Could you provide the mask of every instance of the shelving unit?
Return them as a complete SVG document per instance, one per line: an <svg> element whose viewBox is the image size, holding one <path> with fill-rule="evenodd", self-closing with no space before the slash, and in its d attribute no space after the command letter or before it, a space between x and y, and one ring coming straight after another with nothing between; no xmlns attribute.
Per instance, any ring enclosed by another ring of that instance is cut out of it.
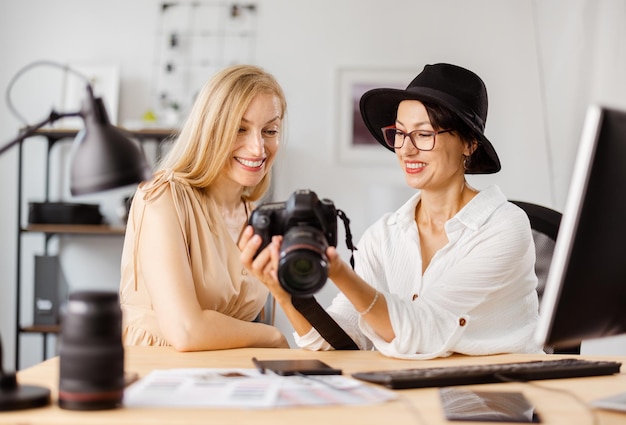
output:
<svg viewBox="0 0 626 425"><path fill-rule="evenodd" d="M255 1L238 2L215 0L185 0L174 2L164 2L159 4L159 22L155 40L156 44L154 68L153 99L158 115L176 114L188 109L207 78L222 68L229 65L255 62L255 57L257 30L257 5Z"/></svg>
<svg viewBox="0 0 626 425"><path fill-rule="evenodd" d="M15 318L16 322L15 331L15 370L19 370L21 335L27 333L41 334L43 339L43 359L47 359L47 337L51 334L57 334L60 330L59 325L23 325L21 316L22 310L22 289L24 284L23 280L22 263L23 248L22 239L25 234L40 234L44 236L44 255L48 254L50 239L56 235L124 236L125 227L105 224L98 225L46 224L31 224L23 225L23 191L24 161L23 144L35 136L21 141L18 146L17 220L16 251L16 287ZM47 140L47 147L45 169L45 182L44 201L48 203L50 194L50 154L52 149L59 141L73 140L79 131L75 129L40 129L34 135ZM139 130L126 130L129 136L139 142L143 148L144 142L156 142L156 158L161 156L161 142L176 132L174 129L164 129L150 128Z"/></svg>

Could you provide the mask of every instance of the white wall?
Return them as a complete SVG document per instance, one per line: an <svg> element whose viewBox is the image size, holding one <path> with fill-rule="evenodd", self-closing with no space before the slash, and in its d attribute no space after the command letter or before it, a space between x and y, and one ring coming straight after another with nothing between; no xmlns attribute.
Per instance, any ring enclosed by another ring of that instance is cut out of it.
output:
<svg viewBox="0 0 626 425"><path fill-rule="evenodd" d="M12 0L0 2L0 39L2 39L0 77L3 98L10 80L22 67L36 60L48 59L63 63L90 64L111 64L119 66L121 71L119 118L135 118L148 108L151 68L159 2L152 0L125 2L81 1ZM13 365L15 311L14 306L16 211L17 149L13 149L0 158L1 175L0 194L3 205L0 215L1 252L0 265L0 331L4 345L5 365ZM90 237L64 238L52 242L64 246L61 261L71 287L93 287L116 288L119 280L119 259L121 252L121 237L94 238ZM61 96L60 71L51 67L40 67L29 72L17 82L11 94L16 109L31 123L41 120L49 114L51 107L58 107ZM43 199L43 164L44 142L33 140L25 145L26 157L25 201L38 201ZM21 367L41 361L41 337L37 335L23 335L21 341ZM25 325L32 321L32 288L26 285L32 278L32 255L24 255L25 284L21 318ZM10 114L4 100L0 106L0 140L7 141L16 136L22 124ZM119 190L107 194L105 198L89 197L77 198L78 202L103 202L103 211L112 221L125 193ZM30 235L24 238L25 252L43 253L42 236ZM52 184L52 201L68 195L67 183L62 187ZM62 158L62 150L68 146L59 146L53 152L53 157ZM51 164L58 169L64 166L58 159Z"/></svg>
<svg viewBox="0 0 626 425"><path fill-rule="evenodd" d="M532 1L472 0L411 1L407 0L320 0L313 2L286 0L259 0L255 62L276 75L288 96L288 139L277 166L275 199L284 199L296 188L309 188L330 199L350 217L354 235L358 237L379 212L373 215L371 207L383 192L389 205L379 210L394 208L405 196L404 182L393 155L381 148L382 164L346 164L338 161L338 76L341 69L413 69L415 74L427 63L450 62L469 67L484 78L491 99L486 132L500 156L504 170L495 175L470 178L470 182L478 188L497 183L509 197L541 203L559 209L564 203L582 115L588 101L603 100L624 103L626 89L618 76L624 75L624 5L617 0ZM121 71L120 122L138 119L150 105L151 67L155 60L154 42L160 1L154 0L7 0L0 2L0 59L0 87L3 91L20 67L41 58L70 63L119 65ZM14 149L0 158L0 197L3 201L0 217L0 329L3 338L6 365L13 365L15 250L16 153ZM71 285L117 287L121 239L64 240L63 264ZM30 123L45 117L58 99L58 77L53 68L35 71L11 94L17 107ZM27 185L31 198L41 196L41 150L33 146ZM20 123L0 104L0 142L16 137ZM40 360L39 337L24 337L22 367ZM105 213L112 217L125 191L79 201L102 200ZM325 305L335 292L329 283L317 297ZM279 311L278 324L289 334L290 328ZM22 317L26 323L32 314L26 308ZM64 196L66 187L57 192Z"/></svg>

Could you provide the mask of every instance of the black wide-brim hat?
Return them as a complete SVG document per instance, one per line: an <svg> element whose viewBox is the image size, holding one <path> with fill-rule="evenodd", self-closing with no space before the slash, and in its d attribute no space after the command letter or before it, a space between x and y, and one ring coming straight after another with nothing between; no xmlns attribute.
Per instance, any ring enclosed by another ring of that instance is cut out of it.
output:
<svg viewBox="0 0 626 425"><path fill-rule="evenodd" d="M381 129L387 126L394 125L399 103L404 100L414 100L437 104L449 109L460 117L478 136L478 147L472 155L465 173L470 174L489 174L498 172L502 168L497 154L491 143L484 134L488 107L487 91L484 82L476 74L464 68L450 64L440 63L425 66L422 72L415 77L405 90L389 88L378 88L367 91L360 99L360 109L362 117L367 128L380 144L392 151L395 150L386 144Z"/></svg>

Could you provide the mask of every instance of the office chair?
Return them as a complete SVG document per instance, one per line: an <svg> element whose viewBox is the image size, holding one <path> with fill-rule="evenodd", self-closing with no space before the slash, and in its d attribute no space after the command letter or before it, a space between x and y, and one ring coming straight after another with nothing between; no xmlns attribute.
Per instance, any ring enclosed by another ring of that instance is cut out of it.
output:
<svg viewBox="0 0 626 425"><path fill-rule="evenodd" d="M275 322L275 311L276 309L275 304L275 300L271 294L269 294L265 304L263 308L257 317L254 321L274 326Z"/></svg>
<svg viewBox="0 0 626 425"><path fill-rule="evenodd" d="M542 298L559 229L562 215L561 213L552 209L539 205L521 201L511 200L511 202L525 211L529 218L532 230L536 251L536 258L535 269L538 280L537 290L540 302ZM564 348L556 348L548 346L544 347L544 351L549 354L580 354L580 344L575 346Z"/></svg>

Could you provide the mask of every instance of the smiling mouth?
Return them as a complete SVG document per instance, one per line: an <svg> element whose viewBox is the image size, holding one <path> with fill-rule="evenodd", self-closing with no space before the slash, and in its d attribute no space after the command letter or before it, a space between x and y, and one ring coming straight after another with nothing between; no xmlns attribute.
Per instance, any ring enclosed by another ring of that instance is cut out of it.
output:
<svg viewBox="0 0 626 425"><path fill-rule="evenodd" d="M246 167L253 168L259 168L263 165L266 160L267 159L253 160L249 160L241 158L235 157L235 160Z"/></svg>
<svg viewBox="0 0 626 425"><path fill-rule="evenodd" d="M424 163L405 163L405 167L409 170L416 170L422 168L423 168L427 165Z"/></svg>

